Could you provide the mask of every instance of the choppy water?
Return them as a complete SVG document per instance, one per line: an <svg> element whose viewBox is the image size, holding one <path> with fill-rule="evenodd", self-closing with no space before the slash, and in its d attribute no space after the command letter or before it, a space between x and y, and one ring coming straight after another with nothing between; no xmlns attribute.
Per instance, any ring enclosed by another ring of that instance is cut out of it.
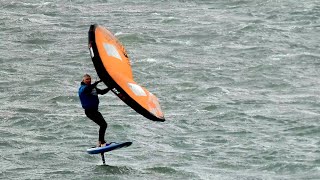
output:
<svg viewBox="0 0 320 180"><path fill-rule="evenodd" d="M241 0L193 1L183 0L163 1L140 0L136 1L116 0L73 1L25 0L23 1L0 1L0 71L2 77L0 81L0 179L188 179L320 179L320 87L319 83L320 53L320 2L316 0L299 1L295 0ZM137 114L111 93L100 97L101 104L100 109L109 125L106 137L108 141L134 141L131 147L110 153L106 157L108 166L102 166L100 156L88 155L85 150L96 143L98 127L85 117L77 96L78 87L83 74L89 73L96 77L87 46L87 35L89 27L94 22L111 29L125 46L131 59L135 80L155 94L160 99L167 121L163 123L152 122Z"/></svg>

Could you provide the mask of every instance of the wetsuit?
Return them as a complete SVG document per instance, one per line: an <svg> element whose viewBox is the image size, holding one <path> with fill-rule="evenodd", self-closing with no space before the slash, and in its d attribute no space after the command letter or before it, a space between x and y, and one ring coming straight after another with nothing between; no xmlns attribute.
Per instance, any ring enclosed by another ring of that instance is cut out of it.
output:
<svg viewBox="0 0 320 180"><path fill-rule="evenodd" d="M102 144L106 143L104 138L106 129L107 129L107 124L100 112L98 110L99 103L98 94L104 95L111 89L107 88L103 90L97 88L96 85L102 81L98 81L90 85L88 85L81 81L81 85L78 92L79 97L83 108L84 108L86 116L100 126L99 131L99 140Z"/></svg>

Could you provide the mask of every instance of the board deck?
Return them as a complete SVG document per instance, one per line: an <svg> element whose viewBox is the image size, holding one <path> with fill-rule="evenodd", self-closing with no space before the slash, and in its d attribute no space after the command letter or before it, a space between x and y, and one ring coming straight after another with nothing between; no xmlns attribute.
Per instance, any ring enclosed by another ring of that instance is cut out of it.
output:
<svg viewBox="0 0 320 180"><path fill-rule="evenodd" d="M87 149L87 153L92 154L97 154L111 151L125 147L131 146L132 142L122 142L120 143L114 142L111 143L106 146L100 147L95 147Z"/></svg>

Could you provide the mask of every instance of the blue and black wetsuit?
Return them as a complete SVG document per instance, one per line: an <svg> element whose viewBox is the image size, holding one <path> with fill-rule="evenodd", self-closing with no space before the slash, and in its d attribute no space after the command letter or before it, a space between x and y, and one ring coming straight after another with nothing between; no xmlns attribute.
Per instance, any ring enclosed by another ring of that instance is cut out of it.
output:
<svg viewBox="0 0 320 180"><path fill-rule="evenodd" d="M106 143L104 138L106 129L107 129L107 124L100 112L98 110L99 103L98 94L104 95L111 89L107 88L103 90L97 88L96 85L102 81L98 81L90 85L88 85L81 81L81 85L78 92L79 97L83 108L84 108L86 116L100 126L99 131L99 140L102 144Z"/></svg>

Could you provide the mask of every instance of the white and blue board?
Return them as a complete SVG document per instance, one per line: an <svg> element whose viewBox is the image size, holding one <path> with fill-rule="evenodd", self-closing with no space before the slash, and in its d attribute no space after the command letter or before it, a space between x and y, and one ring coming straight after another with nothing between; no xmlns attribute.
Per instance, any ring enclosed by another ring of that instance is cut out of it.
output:
<svg viewBox="0 0 320 180"><path fill-rule="evenodd" d="M87 153L92 154L99 154L111 151L125 147L131 146L132 142L123 142L121 143L113 142L105 146L101 147L95 147L87 149Z"/></svg>

